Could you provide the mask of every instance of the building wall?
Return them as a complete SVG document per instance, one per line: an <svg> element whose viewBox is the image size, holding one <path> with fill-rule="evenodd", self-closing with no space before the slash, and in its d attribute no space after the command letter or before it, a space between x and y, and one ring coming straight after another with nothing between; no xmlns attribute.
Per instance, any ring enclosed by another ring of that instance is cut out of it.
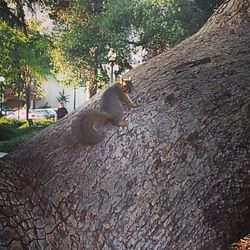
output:
<svg viewBox="0 0 250 250"><path fill-rule="evenodd" d="M85 101L86 101L87 94L86 93L86 89L83 87L75 89L71 87L67 87L60 85L56 79L52 77L45 81L42 85L42 87L44 91L45 96L43 99L36 101L36 108L39 108L47 103L49 104L47 105L53 108L59 108L59 104L56 98L60 96L59 91L62 92L64 88L64 94L69 96L68 97L69 102L66 103L66 107L70 113L74 108L74 96L75 98L75 106L76 108L80 106Z"/></svg>

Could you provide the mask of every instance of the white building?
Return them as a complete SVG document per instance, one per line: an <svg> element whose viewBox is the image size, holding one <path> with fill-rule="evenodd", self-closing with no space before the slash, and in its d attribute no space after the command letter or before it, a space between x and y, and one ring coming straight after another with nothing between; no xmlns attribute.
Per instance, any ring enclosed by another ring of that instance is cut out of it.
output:
<svg viewBox="0 0 250 250"><path fill-rule="evenodd" d="M58 97L60 97L60 93L58 92L62 92L64 89L64 95L67 96L68 101L65 105L69 112L73 111L75 107L76 108L79 107L87 98L86 88L83 87L74 89L75 88L70 87L66 87L60 84L59 83L55 78L51 77L41 85L44 92L44 98L40 100L36 100L36 108L39 108L45 105L47 105L53 108L58 108L59 104L57 98Z"/></svg>

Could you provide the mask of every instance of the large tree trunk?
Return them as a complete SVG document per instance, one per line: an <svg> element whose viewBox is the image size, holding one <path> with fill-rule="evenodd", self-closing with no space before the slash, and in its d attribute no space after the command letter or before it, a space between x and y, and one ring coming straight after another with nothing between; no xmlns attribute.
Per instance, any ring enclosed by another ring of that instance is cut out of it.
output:
<svg viewBox="0 0 250 250"><path fill-rule="evenodd" d="M47 128L1 162L0 188L1 194L1 212L0 241L1 249L176 249L224 249L236 240L250 232L250 182L249 149L250 105L249 100L250 66L250 9L248 0L231 0L219 8L217 12L199 32L170 51L152 59L143 65L129 72L136 86L132 98L141 105L137 109L126 111L126 117L129 122L128 128L120 128L109 125L105 126L106 135L103 141L94 146L83 145L72 137L69 141L71 120L78 116L80 109ZM81 109L92 107L98 104L100 95L97 95Z"/></svg>

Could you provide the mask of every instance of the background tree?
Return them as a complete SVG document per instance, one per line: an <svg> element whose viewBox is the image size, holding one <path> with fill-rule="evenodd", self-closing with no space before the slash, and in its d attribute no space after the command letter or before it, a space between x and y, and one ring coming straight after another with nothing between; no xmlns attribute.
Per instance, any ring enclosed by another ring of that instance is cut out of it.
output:
<svg viewBox="0 0 250 250"><path fill-rule="evenodd" d="M108 54L107 43L103 34L95 20L95 17L99 15L104 6L104 1L99 2L83 1L75 1L65 12L64 18L63 20L65 25L63 31L59 25L60 32L55 33L58 35L57 44L60 49L61 54L60 56L66 64L61 64L62 68L67 68L70 64L71 73L69 73L69 79L75 82L78 81L81 86L84 85L88 87L90 97L96 93L99 82L98 80L107 78L107 74L103 68L103 63L107 62L107 52Z"/></svg>
<svg viewBox="0 0 250 250"><path fill-rule="evenodd" d="M249 81L250 77L249 64L250 38L249 11L250 5L248 0L230 0L218 10L200 31L171 50L163 53L131 71L127 75L132 77L135 87L132 97L141 106L124 114L129 122L128 128L118 128L111 125L105 126L106 135L102 142L94 146L88 146L80 143L77 138L71 137L71 123L84 109L96 106L99 101L100 94L61 121L50 126L14 152L1 160L0 185L1 233L0 244L3 249L17 249L21 248L40 249L188 249L225 249L235 240L250 232L249 145L248 137L249 127Z"/></svg>
<svg viewBox="0 0 250 250"><path fill-rule="evenodd" d="M73 74L73 79L88 86L90 90L90 96L95 95L99 77L107 81L107 72L103 66L108 63L107 54L110 47L114 48L117 54L116 64L119 66L118 75L131 67L131 56L138 50L138 46L154 51L154 53L159 53L177 44L185 38L197 31L206 20L212 8L215 8L219 1L214 1L214 5L209 5L209 12L207 6L186 0L164 1L136 1L129 0L117 1L113 0L105 1L92 1L82 0L80 1L72 1L66 9L61 10L64 14L60 20L64 22L64 31L60 35L58 41L58 46L61 47L61 51L67 62L66 66L70 63ZM75 74L80 70L83 74Z"/></svg>
<svg viewBox="0 0 250 250"><path fill-rule="evenodd" d="M39 80L43 79L51 72L52 66L51 62L52 62L50 53L52 46L50 39L47 34L40 34L37 30L37 28L33 21L29 21L31 22L27 22L27 34L22 33L19 29L9 27L5 22L1 22L0 25L1 32L0 37L1 38L0 43L1 49L0 53L1 57L0 66L0 70L1 74L5 76L7 84L6 86L10 85L18 92L20 87L26 88L27 120L28 118L28 112L30 105L30 100L32 78L35 83L41 82Z"/></svg>
<svg viewBox="0 0 250 250"><path fill-rule="evenodd" d="M8 15L3 16L8 22L16 24L15 20L22 22L26 32L25 13L22 6L28 6L32 11L34 4L38 4L46 8L52 18L56 20L60 31L60 35L56 43L61 55L56 59L62 59L62 62L57 60L56 64L60 64L61 71L68 72L68 81L66 82L76 86L87 86L90 97L96 93L98 86L102 86L104 82L108 82L108 74L107 69L103 66L108 64L107 54L110 47L114 48L117 54L116 64L119 66L118 75L131 68L131 55L138 50L138 45L151 51L151 55L158 54L167 49L175 45L198 30L212 12L223 0L214 0L206 4L200 1L176 0L167 1L159 0L134 1L130 0L117 1L113 0L105 1L90 1L86 0L74 1L70 1L62 0L58 1L42 0L36 0L25 1L19 0L14 3L14 9L10 8L5 1L2 1L2 7ZM8 17L15 15L14 21ZM55 34L59 35L58 30Z"/></svg>
<svg viewBox="0 0 250 250"><path fill-rule="evenodd" d="M28 3L28 6L31 7L30 2L34 2L32 0L28 1L16 0L18 1L8 1L0 0L0 19L1 19L5 21L11 26L20 28L26 33L25 15L23 6L24 7L23 3ZM10 5L11 3L11 7Z"/></svg>
<svg viewBox="0 0 250 250"><path fill-rule="evenodd" d="M211 16L216 8L217 8L224 2L226 1L224 0L216 0L206 1L198 0L194 0L195 5L203 12L205 18L207 18Z"/></svg>

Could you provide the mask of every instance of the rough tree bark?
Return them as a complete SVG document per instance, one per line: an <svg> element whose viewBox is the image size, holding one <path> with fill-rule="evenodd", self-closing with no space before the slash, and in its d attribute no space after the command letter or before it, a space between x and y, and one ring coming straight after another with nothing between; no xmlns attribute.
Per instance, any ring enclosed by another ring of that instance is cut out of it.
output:
<svg viewBox="0 0 250 250"><path fill-rule="evenodd" d="M47 128L16 151L4 158L0 163L1 167L0 182L1 199L0 242L1 249L183 249L224 249L236 240L250 232L250 182L249 149L250 105L249 101L250 73L249 67L250 63L250 5L248 0L231 0L219 8L217 12L199 32L175 48L152 59L143 65L129 72L135 84L135 90L131 98L141 104L137 109L125 111L129 124L129 128L118 128L108 124L105 128L106 136L102 142L94 146L87 146L69 138L71 121L80 113L80 109ZM92 107L98 104L98 95L81 109Z"/></svg>

